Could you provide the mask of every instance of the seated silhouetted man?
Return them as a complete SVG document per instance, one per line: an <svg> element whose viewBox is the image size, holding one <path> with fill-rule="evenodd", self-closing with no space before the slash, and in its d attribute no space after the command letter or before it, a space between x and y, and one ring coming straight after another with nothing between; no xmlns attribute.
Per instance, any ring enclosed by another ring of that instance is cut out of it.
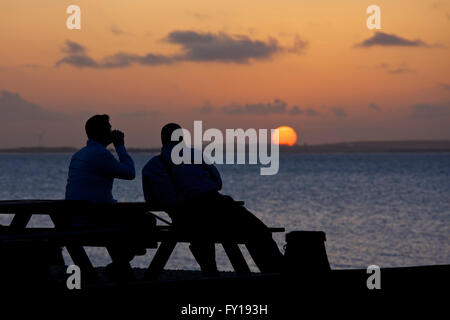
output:
<svg viewBox="0 0 450 320"><path fill-rule="evenodd" d="M118 130L111 130L108 115L95 115L86 122L85 128L88 139L87 145L75 153L72 157L70 164L66 189L66 200L86 200L95 203L110 203L115 202L112 193L113 182L115 178L129 180L135 179L135 168L133 160L127 152L124 145L124 134ZM137 254L145 254L145 249L127 248L121 246L107 247L113 261L108 267L112 274L130 274L129 261ZM94 213L90 214L84 212L82 216L75 216L73 220L73 226L104 226L131 225L137 222L123 221L114 221L112 216L107 222L104 216L100 217ZM113 143L119 159L118 161L106 147ZM130 221L137 217L130 217Z"/></svg>
<svg viewBox="0 0 450 320"><path fill-rule="evenodd" d="M182 137L177 141L172 141L172 133L181 127L171 122L163 127L161 133L162 147L161 154L152 158L143 169L142 174L144 195L146 200L164 208L171 218L175 227L196 235L216 235L221 233L225 235L245 235L250 239L245 245L261 272L279 272L281 268L282 255L273 239L270 231L266 225L244 207L241 203L234 201L231 197L223 195L218 192L222 187L221 177L215 166L203 160L202 164L186 163L175 165L171 159L172 150L178 143L182 143ZM191 250L205 275L217 275L214 243L201 240L191 243ZM192 160L195 152L202 152L190 148Z"/></svg>
<svg viewBox="0 0 450 320"><path fill-rule="evenodd" d="M117 130L112 131L108 115L96 115L87 120L85 126L85 130L88 138L87 145L73 155L70 164L66 189L66 199L71 200L88 200L92 202L101 203L115 202L112 194L112 190L114 178L133 180L135 177L135 169L133 160L127 152L124 145L124 135L121 131ZM119 158L119 162L106 147L113 143Z"/></svg>

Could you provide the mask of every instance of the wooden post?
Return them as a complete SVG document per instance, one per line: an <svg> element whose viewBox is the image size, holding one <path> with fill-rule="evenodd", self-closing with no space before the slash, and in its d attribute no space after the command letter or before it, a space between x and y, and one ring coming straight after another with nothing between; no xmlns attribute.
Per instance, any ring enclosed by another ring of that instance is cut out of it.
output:
<svg viewBox="0 0 450 320"><path fill-rule="evenodd" d="M239 247L236 243L224 242L223 241L222 245L234 269L237 274L242 275L250 275L251 273L250 269Z"/></svg>

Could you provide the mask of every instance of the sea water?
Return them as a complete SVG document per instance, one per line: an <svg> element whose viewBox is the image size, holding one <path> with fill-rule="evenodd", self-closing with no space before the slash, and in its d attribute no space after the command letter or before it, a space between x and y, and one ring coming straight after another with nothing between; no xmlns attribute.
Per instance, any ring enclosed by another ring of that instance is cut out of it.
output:
<svg viewBox="0 0 450 320"><path fill-rule="evenodd" d="M285 227L287 232L294 230L323 230L327 236L326 248L332 268L365 268L372 264L388 267L450 263L450 153L331 153L327 154L281 154L279 173L272 176L260 176L258 166L246 165L218 165L224 184L222 192L245 202L246 207L271 227ZM0 199L63 199L71 154L1 154L0 159ZM153 154L132 154L135 161L137 176L134 181L115 181L113 193L118 201L143 201L140 171ZM199 269L186 244L179 244L166 267L173 269ZM104 248L87 248L94 265L100 266L111 262ZM233 270L222 248L217 244L217 259L220 270ZM144 256L135 258L132 263L135 267L146 267L156 251L152 249ZM46 216L34 216L28 226L48 226L53 225ZM284 234L274 234L281 251L284 244ZM8 224L12 216L0 216L0 224ZM243 246L242 250L254 271L254 264ZM66 263L71 263L70 256L65 252ZM168 218L164 213L158 213L163 217Z"/></svg>

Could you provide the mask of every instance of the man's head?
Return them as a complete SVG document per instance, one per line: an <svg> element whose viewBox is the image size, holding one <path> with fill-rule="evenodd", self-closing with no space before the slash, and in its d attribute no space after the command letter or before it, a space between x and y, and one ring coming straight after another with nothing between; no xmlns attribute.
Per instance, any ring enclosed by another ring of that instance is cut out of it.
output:
<svg viewBox="0 0 450 320"><path fill-rule="evenodd" d="M182 135L178 141L173 141L171 140L172 134L175 130L180 129L181 129L181 126L175 123L169 123L164 126L161 131L161 137L162 145L175 144L181 141L182 141Z"/></svg>
<svg viewBox="0 0 450 320"><path fill-rule="evenodd" d="M87 120L85 126L85 130L89 140L92 140L100 143L106 146L112 142L111 126L109 122L109 116L105 114L101 115L95 115Z"/></svg>

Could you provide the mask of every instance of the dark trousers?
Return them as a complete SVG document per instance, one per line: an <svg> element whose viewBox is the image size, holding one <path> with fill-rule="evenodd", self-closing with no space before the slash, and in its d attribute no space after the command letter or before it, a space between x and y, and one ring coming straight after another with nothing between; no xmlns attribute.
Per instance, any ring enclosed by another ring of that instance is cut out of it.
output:
<svg viewBox="0 0 450 320"><path fill-rule="evenodd" d="M171 214L175 227L187 232L191 232L196 235L204 235L206 239L208 235L216 235L221 233L224 235L242 235L249 239L245 244L250 254L260 271L264 273L281 272L282 256L277 245L273 239L270 230L265 224L242 205L232 199L231 197L223 195L217 192L212 192L188 201L184 207L179 210L174 214ZM217 270L215 259L215 247L213 242L199 240L191 244L191 249L202 270Z"/></svg>
<svg viewBox="0 0 450 320"><path fill-rule="evenodd" d="M127 265L132 260L139 251L145 251L145 248L138 241L134 241L133 236L136 235L152 233L156 226L156 221L155 217L147 214L134 214L133 216L126 219L122 216L112 218L110 221L98 222L98 225L105 227L120 227L124 233L130 234L126 242L113 245L107 247L108 252L110 255L113 263Z"/></svg>

